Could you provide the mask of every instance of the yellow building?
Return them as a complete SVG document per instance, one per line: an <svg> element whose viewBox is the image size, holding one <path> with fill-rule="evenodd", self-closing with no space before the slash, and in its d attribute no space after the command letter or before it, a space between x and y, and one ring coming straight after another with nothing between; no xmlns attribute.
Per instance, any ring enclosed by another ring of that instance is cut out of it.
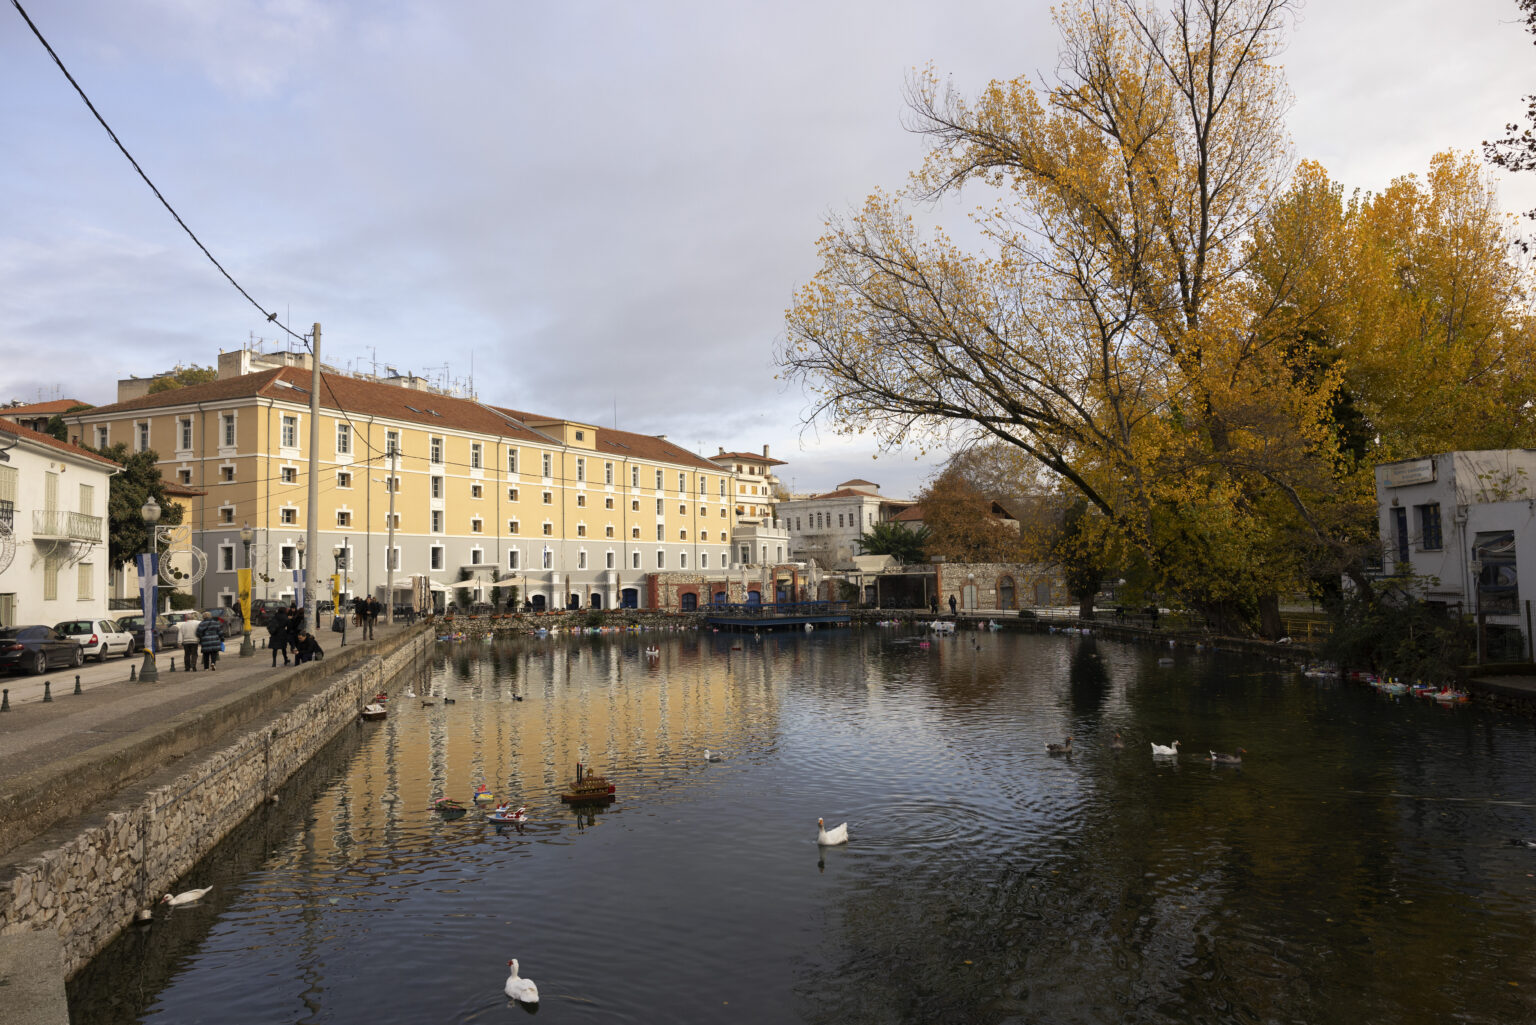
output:
<svg viewBox="0 0 1536 1025"><path fill-rule="evenodd" d="M718 571L730 567L731 536L736 523L736 474L664 439L493 406L395 383L321 373L318 468L320 552L306 553L317 579L344 572L346 593L383 595L390 558L399 593L413 576L426 576L439 596L467 575L480 598L499 585L505 603L512 587L539 608L639 606L644 600L643 574L659 571ZM311 371L289 365L138 397L68 415L71 435L96 448L125 441L131 450L154 449L164 479L205 493L190 499L186 523L209 560L198 604L232 603L236 592L236 570L243 566L241 526L253 528L254 597L290 598L307 520Z"/></svg>

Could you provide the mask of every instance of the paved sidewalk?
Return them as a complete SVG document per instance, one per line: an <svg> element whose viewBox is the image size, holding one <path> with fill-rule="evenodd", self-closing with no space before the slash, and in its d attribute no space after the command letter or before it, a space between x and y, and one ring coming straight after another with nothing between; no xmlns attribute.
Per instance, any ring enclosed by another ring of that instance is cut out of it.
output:
<svg viewBox="0 0 1536 1025"><path fill-rule="evenodd" d="M149 735L158 730L169 731L230 700L234 695L262 689L263 682L277 684L307 668L271 664L272 651L258 648L253 656L240 658L237 643L222 655L216 671L169 672L170 652L159 659L159 680L155 683L127 682L127 667L121 659L93 668L106 671L113 679L83 687L80 695L73 694L73 671L53 674L54 701L42 703L40 681L34 698L20 701L13 689L9 711L0 713L0 817L12 810L20 794L50 775L92 762L93 758L110 759L137 735ZM345 649L340 646L340 636L326 630L320 640L330 663L343 651L365 651L376 643L363 640L351 629ZM377 627L378 642L413 628L406 625L382 626ZM81 793L81 810L112 795Z"/></svg>

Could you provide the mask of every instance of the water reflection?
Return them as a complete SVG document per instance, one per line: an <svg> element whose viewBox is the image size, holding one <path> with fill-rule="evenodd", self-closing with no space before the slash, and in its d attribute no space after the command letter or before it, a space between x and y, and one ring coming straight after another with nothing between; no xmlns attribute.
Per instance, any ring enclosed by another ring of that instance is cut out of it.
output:
<svg viewBox="0 0 1536 1025"><path fill-rule="evenodd" d="M940 638L872 630L787 637L686 635L442 645L426 675L409 681L421 699L394 698L388 720L356 729L281 813L264 813L187 881L221 880L206 914L125 938L72 985L78 1020L183 1022L232 1006L259 1021L474 1020L506 1010L498 996L509 956L538 980L546 1010L587 1021L722 1020L745 1021L1512 1021L1536 1018L1529 918L1536 853L1504 841L1536 833L1530 723L1487 710L1390 701L1243 660L1135 648L1084 638L987 633ZM440 795L468 803L478 782L530 811L523 829L431 812ZM580 760L618 784L614 805L568 808L557 800ZM817 847L816 818L851 823L848 846ZM1212 767L1206 749L1250 751L1240 769ZM1155 762L1148 742L1185 741L1180 759ZM1074 736L1072 758L1049 758L1044 743Z"/></svg>

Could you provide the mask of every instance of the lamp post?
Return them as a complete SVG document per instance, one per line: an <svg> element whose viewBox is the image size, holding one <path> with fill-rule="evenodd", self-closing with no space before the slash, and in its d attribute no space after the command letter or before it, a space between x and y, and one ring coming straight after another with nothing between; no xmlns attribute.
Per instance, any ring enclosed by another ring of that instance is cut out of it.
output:
<svg viewBox="0 0 1536 1025"><path fill-rule="evenodd" d="M312 617L312 622L315 628L318 628L318 620L312 608L305 607L309 604L308 597L311 593L307 576L305 554L307 546L305 536L300 536L297 540L295 546L298 554L300 583L299 598L300 607L303 614Z"/></svg>
<svg viewBox="0 0 1536 1025"><path fill-rule="evenodd" d="M251 637L251 612L249 596L250 586L250 579L253 569L251 562L251 546L253 538L253 532L248 523L242 525L240 536L242 542L247 576L246 594L243 601L242 614L243 624L242 628L243 634L239 654L241 658L252 656L255 652Z"/></svg>
<svg viewBox="0 0 1536 1025"><path fill-rule="evenodd" d="M1483 629L1480 610L1480 578L1483 567L1483 563L1481 559L1474 556L1469 565L1471 572L1471 585L1473 589L1474 609L1474 624L1476 639L1476 650L1477 664L1481 665L1483 661Z"/></svg>
<svg viewBox="0 0 1536 1025"><path fill-rule="evenodd" d="M346 617L342 607L343 597L345 589L345 580L343 573L346 563L345 536L343 543L332 552L335 563L335 583L333 587L333 629L340 616L342 640L340 646L346 646Z"/></svg>
<svg viewBox="0 0 1536 1025"><path fill-rule="evenodd" d="M147 550L148 558L141 576L141 604L145 613L144 640L144 658L139 674L140 682L158 682L158 671L156 661L157 639L157 601L152 601L151 596L155 588L158 571L154 558L156 546L156 526L161 515L161 509L151 494L140 509L148 533Z"/></svg>

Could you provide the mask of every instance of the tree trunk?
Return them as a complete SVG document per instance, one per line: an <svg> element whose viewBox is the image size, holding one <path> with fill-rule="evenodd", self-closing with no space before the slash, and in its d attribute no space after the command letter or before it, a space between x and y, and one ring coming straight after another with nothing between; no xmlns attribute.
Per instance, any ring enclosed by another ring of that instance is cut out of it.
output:
<svg viewBox="0 0 1536 1025"><path fill-rule="evenodd" d="M1285 635L1283 622L1281 618L1279 606L1279 596L1275 594L1260 595L1259 602L1260 630L1261 636L1269 640L1277 640Z"/></svg>

